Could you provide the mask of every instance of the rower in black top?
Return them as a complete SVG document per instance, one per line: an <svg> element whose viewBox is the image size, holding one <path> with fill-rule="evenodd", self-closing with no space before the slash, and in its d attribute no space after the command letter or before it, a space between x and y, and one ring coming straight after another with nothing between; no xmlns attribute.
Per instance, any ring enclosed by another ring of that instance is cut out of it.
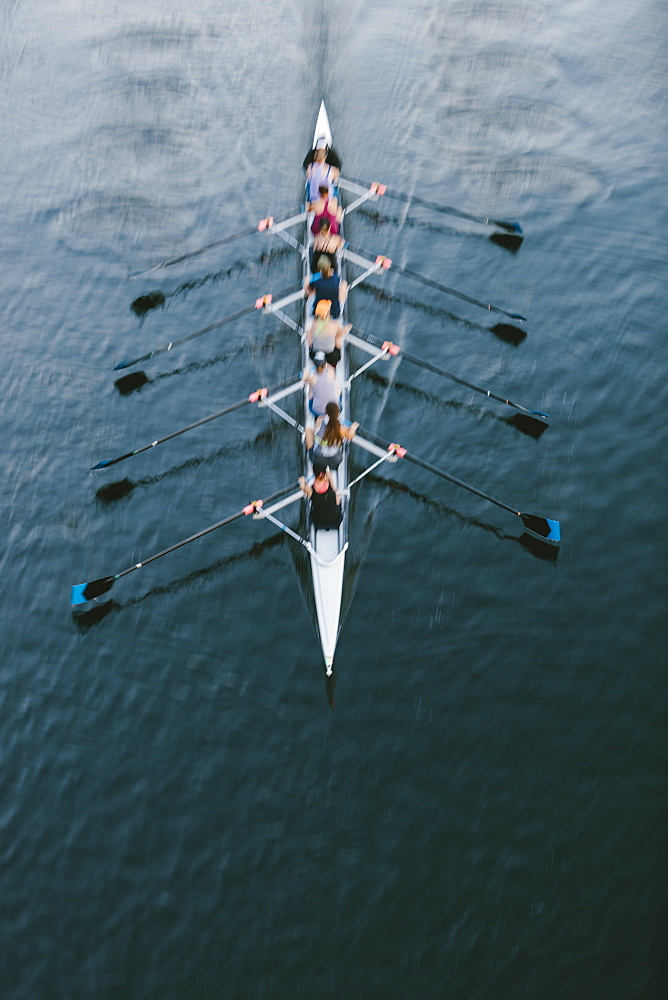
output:
<svg viewBox="0 0 668 1000"><path fill-rule="evenodd" d="M313 464L315 479L312 486L308 484L303 476L299 479L299 486L311 502L310 516L313 527L320 530L336 529L340 526L343 516L339 504L339 498L336 492L332 475L327 465L326 459L314 455Z"/></svg>

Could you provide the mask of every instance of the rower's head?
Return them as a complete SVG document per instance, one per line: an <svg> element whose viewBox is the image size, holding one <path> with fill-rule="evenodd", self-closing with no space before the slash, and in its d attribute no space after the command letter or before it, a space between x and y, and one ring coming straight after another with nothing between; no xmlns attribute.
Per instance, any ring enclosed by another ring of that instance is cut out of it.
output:
<svg viewBox="0 0 668 1000"><path fill-rule="evenodd" d="M331 221L327 218L322 218L319 224L319 235L325 236L329 234L331 230Z"/></svg>
<svg viewBox="0 0 668 1000"><path fill-rule="evenodd" d="M317 371L322 371L326 364L326 359L324 351L317 351L314 355L313 360Z"/></svg>
<svg viewBox="0 0 668 1000"><path fill-rule="evenodd" d="M320 185L318 191L319 189L319 197L322 199L327 199L329 195L330 191L328 186L324 185Z"/></svg>
<svg viewBox="0 0 668 1000"><path fill-rule="evenodd" d="M318 162L325 162L326 158L327 152L326 146L322 146L315 149L314 160Z"/></svg>
<svg viewBox="0 0 668 1000"><path fill-rule="evenodd" d="M329 318L331 310L331 301L327 299L320 299L315 306L315 316L324 319Z"/></svg>
<svg viewBox="0 0 668 1000"><path fill-rule="evenodd" d="M330 258L324 254L319 257L317 262L318 270L324 275L329 275L333 270Z"/></svg>
<svg viewBox="0 0 668 1000"><path fill-rule="evenodd" d="M314 456L312 464L314 476L318 479L322 479L326 478L328 466L327 461L321 456Z"/></svg>
<svg viewBox="0 0 668 1000"><path fill-rule="evenodd" d="M326 414L329 419L338 421L340 413L340 409L338 404L333 401L329 401L326 406Z"/></svg>

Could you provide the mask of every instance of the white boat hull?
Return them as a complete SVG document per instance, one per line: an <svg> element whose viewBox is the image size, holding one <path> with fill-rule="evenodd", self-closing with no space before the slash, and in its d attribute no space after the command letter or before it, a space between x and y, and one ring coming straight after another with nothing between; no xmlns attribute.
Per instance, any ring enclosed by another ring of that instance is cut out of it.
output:
<svg viewBox="0 0 668 1000"><path fill-rule="evenodd" d="M342 498L343 518L338 530L316 530L311 526L309 537L311 548L310 558L318 631L327 673L331 673L340 626L342 596L348 523L347 501ZM332 146L332 136L325 105L323 100L318 114L313 141L314 148L320 139L325 141L328 146ZM312 214L307 218L304 245L306 249L303 260L304 278L310 273L310 255ZM334 474L337 489L340 493L347 487L347 455L344 450L344 459ZM348 378L348 363L344 342L341 359L337 366L337 381L343 384ZM304 400L304 427L313 426L314 420L308 405L309 391L306 386ZM349 420L348 389L343 389L341 397L341 416L343 420ZM303 345L303 361L305 369L311 367L308 344L304 338ZM311 324L310 304L307 300L304 313L304 330ZM313 474L309 458L305 455L305 474L307 478ZM341 318L345 324L345 306Z"/></svg>

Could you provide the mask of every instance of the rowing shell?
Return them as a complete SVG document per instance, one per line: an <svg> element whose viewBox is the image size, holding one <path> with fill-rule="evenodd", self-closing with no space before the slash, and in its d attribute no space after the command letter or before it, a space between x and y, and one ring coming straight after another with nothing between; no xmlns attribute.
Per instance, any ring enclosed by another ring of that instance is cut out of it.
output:
<svg viewBox="0 0 668 1000"><path fill-rule="evenodd" d="M316 530L311 524L309 532L309 552L318 631L327 674L331 674L336 646L341 624L341 607L346 553L348 546L349 499L348 448L344 444L342 462L332 474L340 499L343 518L338 529ZM340 408L342 421L350 421L350 386L348 353L345 338L341 350L341 358L336 367L336 376L340 389ZM313 149L323 139L328 147L332 147L332 135L324 100L318 113L313 140ZM304 282L310 280L311 274L310 260L313 237L311 231L313 213L307 213L304 242L301 249ZM312 321L311 300L305 300L302 331L302 368L309 370L313 367L305 334ZM313 427L315 422L309 407L309 385L304 383L303 397L304 427ZM381 266L359 257L364 277ZM304 474L307 480L312 476L312 465L304 448ZM347 212L373 195L365 188L361 197L343 213ZM385 459L386 452L368 443L371 451ZM341 309L341 324L347 323L347 301ZM338 270L343 279L344 258L342 254L338 261ZM273 513L280 505L257 514L262 517ZM371 353L375 356L383 353L375 347ZM343 223L339 231L343 236ZM358 282L353 280L351 287Z"/></svg>
<svg viewBox="0 0 668 1000"><path fill-rule="evenodd" d="M342 520L338 530L316 530L312 524L309 532L311 545L310 557L318 630L327 672L330 674L339 632L345 557L348 546L348 503L344 492L347 486L348 449L344 445L342 462L333 474L335 485L341 496ZM340 409L343 422L349 419L350 385L348 381L348 355L344 339L340 360L336 367L337 380L341 383ZM332 147L332 136L324 101L322 101L314 133L313 149L323 139L328 147ZM313 214L309 213L305 226L304 250L302 260L304 279L308 279L310 272L310 256L313 239L311 228ZM304 427L314 426L315 422L309 407L309 387L304 385ZM311 368L307 339L302 339L303 367ZM303 329L307 330L310 323L310 300L305 300ZM305 451L304 457L305 477L312 475L311 461ZM340 323L346 324L347 308L346 302L341 311ZM342 261L339 257L338 267L340 274ZM340 230L343 236L343 225Z"/></svg>

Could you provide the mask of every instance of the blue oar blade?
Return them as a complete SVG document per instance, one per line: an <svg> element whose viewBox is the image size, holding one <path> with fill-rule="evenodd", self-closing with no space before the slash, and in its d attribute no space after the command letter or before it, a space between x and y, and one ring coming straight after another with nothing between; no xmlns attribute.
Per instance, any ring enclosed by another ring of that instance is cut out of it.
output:
<svg viewBox="0 0 668 1000"><path fill-rule="evenodd" d="M91 466L91 471L95 471L106 467L113 463L113 459L109 460L102 460L92 467Z"/></svg>
<svg viewBox="0 0 668 1000"><path fill-rule="evenodd" d="M76 585L71 588L71 594L70 603L74 606L82 605L102 595L110 590L116 578L112 576L98 580Z"/></svg>
<svg viewBox="0 0 668 1000"><path fill-rule="evenodd" d="M518 320L522 322L527 322L527 318L521 314L515 313L508 313L509 317Z"/></svg>
<svg viewBox="0 0 668 1000"><path fill-rule="evenodd" d="M129 360L123 360L114 366L114 371L121 370L134 364L136 362Z"/></svg>
<svg viewBox="0 0 668 1000"><path fill-rule="evenodd" d="M519 235L523 233L523 230L520 224L516 222L506 221L502 220L490 219L492 223L500 227Z"/></svg>
<svg viewBox="0 0 668 1000"><path fill-rule="evenodd" d="M536 515L526 514L521 514L522 520L525 526L531 533L552 545L559 545L561 540L560 522L556 520Z"/></svg>

